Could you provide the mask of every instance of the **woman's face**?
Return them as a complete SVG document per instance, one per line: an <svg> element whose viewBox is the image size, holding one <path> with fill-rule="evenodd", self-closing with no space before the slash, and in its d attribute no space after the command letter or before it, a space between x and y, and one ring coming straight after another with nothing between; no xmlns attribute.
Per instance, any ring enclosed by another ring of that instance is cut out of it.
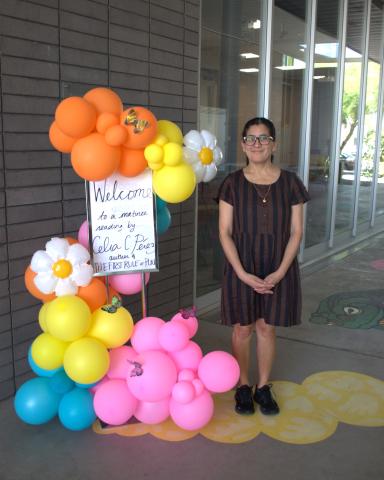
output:
<svg viewBox="0 0 384 480"><path fill-rule="evenodd" d="M258 139L254 145L247 145L243 140L241 144L243 150L247 157L250 163L259 164L264 163L270 161L272 155L276 150L276 143L272 139L268 145L262 145ZM247 135L251 135L259 137L260 135L270 137L270 132L266 125L261 124L259 125L252 125L247 131Z"/></svg>

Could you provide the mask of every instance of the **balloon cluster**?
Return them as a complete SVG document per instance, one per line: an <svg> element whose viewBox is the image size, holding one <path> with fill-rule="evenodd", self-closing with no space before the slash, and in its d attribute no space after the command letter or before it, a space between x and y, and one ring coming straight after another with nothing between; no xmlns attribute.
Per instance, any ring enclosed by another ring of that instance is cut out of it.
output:
<svg viewBox="0 0 384 480"><path fill-rule="evenodd" d="M83 97L69 97L61 101L55 110L55 118L49 130L49 136L51 143L59 152L71 154L71 164L77 175L86 180L99 181L107 178L116 172L126 177L134 177L140 174L149 166L153 171L153 188L158 197L169 203L178 203L187 199L194 191L196 183L202 181L208 182L216 175L217 167L222 160L222 153L213 134L207 131L191 131L184 137L178 126L169 120L158 120L150 110L140 106L131 106L125 109L119 96L108 88L98 87L88 91Z"/></svg>
<svg viewBox="0 0 384 480"><path fill-rule="evenodd" d="M108 425L120 425L125 423L133 416L138 420L147 424L156 424L164 421L170 416L176 425L186 430L200 429L210 421L215 410L211 393L228 392L239 380L239 367L233 356L223 351L213 351L204 356L198 344L191 340L198 328L198 322L194 310L177 312L168 323L157 317L146 317L137 322L130 340L132 346L122 346L110 352L111 363L106 376L95 388L94 406L97 416Z"/></svg>

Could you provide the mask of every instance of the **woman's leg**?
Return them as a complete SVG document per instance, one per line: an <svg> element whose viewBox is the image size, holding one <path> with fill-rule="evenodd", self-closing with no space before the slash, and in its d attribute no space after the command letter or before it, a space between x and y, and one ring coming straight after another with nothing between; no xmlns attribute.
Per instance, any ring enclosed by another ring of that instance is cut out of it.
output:
<svg viewBox="0 0 384 480"><path fill-rule="evenodd" d="M239 385L249 385L249 369L250 347L250 342L252 337L253 329L253 325L242 326L239 324L235 324L233 328L232 337L232 351L234 356L238 362L240 367L240 376Z"/></svg>
<svg viewBox="0 0 384 480"><path fill-rule="evenodd" d="M255 328L257 339L257 346L256 350L257 356L259 378L258 385L259 389L268 383L275 355L275 328L272 326L265 323L264 319L260 318L255 322Z"/></svg>

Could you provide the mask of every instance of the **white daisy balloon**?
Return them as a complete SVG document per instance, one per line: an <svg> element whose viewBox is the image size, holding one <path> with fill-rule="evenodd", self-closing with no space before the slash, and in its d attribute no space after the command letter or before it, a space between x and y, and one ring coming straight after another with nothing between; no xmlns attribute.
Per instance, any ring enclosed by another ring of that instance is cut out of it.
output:
<svg viewBox="0 0 384 480"><path fill-rule="evenodd" d="M79 287L87 286L91 282L93 274L93 268L88 262L90 259L90 255L87 249L79 243L71 244L66 239L58 238L53 238L46 243L45 250L40 250L34 253L31 262L31 270L37 273L34 279L34 283L39 290L45 294L55 293L57 296L70 295L76 295Z"/></svg>
<svg viewBox="0 0 384 480"><path fill-rule="evenodd" d="M191 165L195 173L197 182L209 182L217 175L217 166L222 162L223 156L221 149L217 145L217 139L212 133L206 130L196 131L198 130L190 130L184 137L184 143L183 152L185 161Z"/></svg>

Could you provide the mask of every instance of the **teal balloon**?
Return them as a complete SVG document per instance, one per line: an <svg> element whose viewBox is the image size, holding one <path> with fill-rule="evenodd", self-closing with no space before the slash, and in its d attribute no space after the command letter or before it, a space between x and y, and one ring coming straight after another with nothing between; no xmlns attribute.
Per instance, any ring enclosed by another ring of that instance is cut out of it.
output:
<svg viewBox="0 0 384 480"><path fill-rule="evenodd" d="M28 361L31 368L33 372L37 375L41 377L51 377L55 374L60 371L64 371L63 367L55 368L57 369L47 370L42 368L38 366L35 362L32 357L31 350L31 346L28 351Z"/></svg>
<svg viewBox="0 0 384 480"><path fill-rule="evenodd" d="M16 413L20 419L26 423L34 425L38 425L46 423L55 417L58 412L61 396L53 391L49 386L50 379L45 377L37 377L26 382L18 389L14 401L14 406Z"/></svg>
<svg viewBox="0 0 384 480"><path fill-rule="evenodd" d="M68 377L64 370L56 373L49 379L49 384L51 389L56 393L60 395L64 395L73 389L76 383Z"/></svg>
<svg viewBox="0 0 384 480"><path fill-rule="evenodd" d="M167 231L171 224L171 215L167 207L165 207L160 210L161 211L157 211L157 218L156 216L157 222L157 231L159 235L163 234Z"/></svg>
<svg viewBox="0 0 384 480"><path fill-rule="evenodd" d="M58 412L59 418L63 426L70 430L77 431L83 430L90 427L97 418L93 406L93 396L87 389L76 387L68 393L64 395L60 403Z"/></svg>
<svg viewBox="0 0 384 480"><path fill-rule="evenodd" d="M89 389L93 387L99 383L99 381L89 384L87 384L77 383L76 381L75 385L80 388Z"/></svg>
<svg viewBox="0 0 384 480"><path fill-rule="evenodd" d="M167 204L164 200L157 196L156 197L156 207L157 211L158 211L166 207L167 205Z"/></svg>

